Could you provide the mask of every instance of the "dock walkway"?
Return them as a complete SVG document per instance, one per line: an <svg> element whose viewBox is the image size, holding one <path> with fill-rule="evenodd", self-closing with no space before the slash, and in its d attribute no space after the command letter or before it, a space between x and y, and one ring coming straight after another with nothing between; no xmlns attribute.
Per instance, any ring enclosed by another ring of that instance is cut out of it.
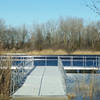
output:
<svg viewBox="0 0 100 100"><path fill-rule="evenodd" d="M63 84L64 85L62 81L62 74L58 66L37 66L30 74L27 78L26 80L22 86L22 87L17 90L13 95L13 97L26 96L30 97L33 96L62 96L66 95L66 91L65 93L64 88Z"/></svg>

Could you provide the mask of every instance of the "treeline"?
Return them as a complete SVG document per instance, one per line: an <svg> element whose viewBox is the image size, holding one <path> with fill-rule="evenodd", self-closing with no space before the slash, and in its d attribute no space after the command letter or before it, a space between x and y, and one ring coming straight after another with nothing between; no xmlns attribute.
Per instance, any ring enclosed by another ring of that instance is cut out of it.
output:
<svg viewBox="0 0 100 100"><path fill-rule="evenodd" d="M0 20L0 49L3 50L13 50L11 49L17 50L21 50L28 51L35 50L52 49L63 49L69 52L71 52L77 50L100 50L100 22L91 22L87 23L82 20L84 19L78 18L61 18L57 21L48 21L47 23L41 24L34 24L29 27L28 27L25 25L23 25L19 27L14 27L5 25L4 21L2 20Z"/></svg>

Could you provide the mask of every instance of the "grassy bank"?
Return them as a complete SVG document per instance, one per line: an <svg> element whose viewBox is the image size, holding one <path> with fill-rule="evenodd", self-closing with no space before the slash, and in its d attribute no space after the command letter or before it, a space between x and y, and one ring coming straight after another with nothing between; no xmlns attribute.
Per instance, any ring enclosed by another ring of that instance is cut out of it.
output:
<svg viewBox="0 0 100 100"><path fill-rule="evenodd" d="M69 53L66 51L61 49L57 50L49 49L44 49L46 50L37 51L39 50L28 51L30 52L22 50L15 51L17 50L4 51L0 51L0 54L20 54L23 55L21 54L35 55L65 55L69 54L76 55L100 55L100 51L91 51L89 50L85 51L79 50Z"/></svg>

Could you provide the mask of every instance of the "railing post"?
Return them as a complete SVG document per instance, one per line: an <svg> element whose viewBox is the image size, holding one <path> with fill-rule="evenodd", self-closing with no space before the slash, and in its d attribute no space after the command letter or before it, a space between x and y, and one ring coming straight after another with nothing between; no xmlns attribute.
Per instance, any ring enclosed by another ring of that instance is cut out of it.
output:
<svg viewBox="0 0 100 100"><path fill-rule="evenodd" d="M86 56L84 57L85 59L84 58L85 61L84 63L85 65L86 68Z"/></svg>
<svg viewBox="0 0 100 100"><path fill-rule="evenodd" d="M84 66L84 56L82 57L83 59L83 68Z"/></svg>
<svg viewBox="0 0 100 100"><path fill-rule="evenodd" d="M24 71L23 68L24 70L25 61L24 56L23 58L22 69L22 77L24 77Z"/></svg>
<svg viewBox="0 0 100 100"><path fill-rule="evenodd" d="M93 58L93 62L92 60L93 64L92 66L95 67L94 64L94 56ZM90 61L91 61L91 60L90 59Z"/></svg>
<svg viewBox="0 0 100 100"><path fill-rule="evenodd" d="M12 84L13 86L12 90L13 92L11 93L14 93L15 83L15 81L13 79L12 82L13 80Z"/></svg>
<svg viewBox="0 0 100 100"><path fill-rule="evenodd" d="M45 55L45 66L47 66L47 57Z"/></svg>
<svg viewBox="0 0 100 100"><path fill-rule="evenodd" d="M32 66L34 66L34 56L32 56Z"/></svg>
<svg viewBox="0 0 100 100"><path fill-rule="evenodd" d="M97 55L96 58L96 68L98 65L98 59L97 61L98 57Z"/></svg>
<svg viewBox="0 0 100 100"><path fill-rule="evenodd" d="M66 75L62 62L60 57L58 57L58 67L60 71L62 76L62 80L64 85L65 94L65 96L67 92L66 79Z"/></svg>
<svg viewBox="0 0 100 100"><path fill-rule="evenodd" d="M71 66L73 66L73 56L71 56Z"/></svg>
<svg viewBox="0 0 100 100"><path fill-rule="evenodd" d="M58 63L58 67L59 65L59 56L57 57L58 61L57 59Z"/></svg>
<svg viewBox="0 0 100 100"><path fill-rule="evenodd" d="M100 67L100 57L98 57L98 67Z"/></svg>
<svg viewBox="0 0 100 100"><path fill-rule="evenodd" d="M10 78L11 76L10 81L10 97L12 93L12 70L11 68L11 73Z"/></svg>

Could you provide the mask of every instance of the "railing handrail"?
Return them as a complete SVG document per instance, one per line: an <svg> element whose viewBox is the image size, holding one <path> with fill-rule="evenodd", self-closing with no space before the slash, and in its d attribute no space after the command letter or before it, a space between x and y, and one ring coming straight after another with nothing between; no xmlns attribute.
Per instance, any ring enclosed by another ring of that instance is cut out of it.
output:
<svg viewBox="0 0 100 100"><path fill-rule="evenodd" d="M67 90L66 81L66 75L62 62L60 57L58 57L58 68L60 69L62 77L63 84L65 93L65 96L67 94Z"/></svg>
<svg viewBox="0 0 100 100"><path fill-rule="evenodd" d="M16 66L17 73L18 81L22 82L23 80L26 76L32 69L33 68L35 67L31 67L31 69L26 73L24 73L25 68L24 70L24 68L27 64L32 63L32 66L34 66L32 62L34 61L32 60L30 61L25 64L24 65L22 61L18 66ZM10 95L11 95L15 92L14 87L15 89L15 80L13 80L13 75L11 73L11 88L12 86L11 91ZM23 72L21 74L23 75L18 75L21 73L19 72Z"/></svg>
<svg viewBox="0 0 100 100"><path fill-rule="evenodd" d="M40 56L35 56L23 55L17 55L19 56L15 55L11 56L11 54L10 57L58 57L56 56L63 57L73 57L71 56L75 57L79 57L77 58L85 56L88 57L93 57L93 58L97 56L100 56L100 55L63 55L65 56L59 55L52 55L42 56L44 55ZM10 56L8 55L0 55L0 57L5 57Z"/></svg>
<svg viewBox="0 0 100 100"><path fill-rule="evenodd" d="M66 77L63 65L63 63L61 62L66 61L70 61L72 64L71 65L73 66L73 61L82 61L86 63L83 63L84 65L82 66L86 66L86 64L87 57L85 56L81 56L84 58L80 59L74 59L74 57L72 56L66 56L71 58L69 59L61 59L63 58L67 58L64 56L49 56L49 57L47 56L27 56L26 59L24 55L23 58L21 55L21 59L18 59L18 61L22 61L16 66L16 70L18 70L19 79L21 79L18 81L22 81L25 75L25 73L22 73L22 75L19 75L20 71L23 72L24 72L24 70L25 66L26 66L30 63L32 63L32 67L33 66L35 65L33 64L35 60L44 60L45 62L45 66L47 66L47 61L49 60L53 61L51 60L58 60L58 65L61 70L63 74L62 73L63 77L63 81L65 85L65 77L66 79L65 75ZM100 56L96 56L94 57L95 59L90 58L92 59L88 59L88 61L93 61L93 66L96 61L96 65L97 67L100 60ZM47 59L50 57L52 57L52 58L55 57L57 58L53 59ZM23 61L28 61L28 62L23 64ZM39 57L42 57L42 59L39 59ZM15 59L11 61L16 61L16 59ZM78 56L77 58L79 58ZM30 68L29 70L31 70ZM36 57L38 58L35 58ZM66 92L66 89L65 90Z"/></svg>
<svg viewBox="0 0 100 100"><path fill-rule="evenodd" d="M40 61L45 61L45 63L48 61L55 61L53 60L57 61L59 59L56 57L60 57L60 58L63 62L66 61L70 62L71 64L69 65L73 66L73 60L74 62L77 61L75 62L80 61L84 64L81 66L86 66L86 62L88 61L92 61L93 63L91 66L99 67L100 66L99 62L100 58L100 56L90 56L92 55L86 56L84 55L80 57L79 55L75 56L70 55L72 56L66 56L68 55L64 56L12 56L12 62L13 61L21 61L21 62L19 62L19 66L21 66L22 63L20 63L23 61L26 61L24 62L34 60L35 61L42 60ZM3 61L5 61L5 57L1 56L0 56ZM14 57L14 60L13 58Z"/></svg>

